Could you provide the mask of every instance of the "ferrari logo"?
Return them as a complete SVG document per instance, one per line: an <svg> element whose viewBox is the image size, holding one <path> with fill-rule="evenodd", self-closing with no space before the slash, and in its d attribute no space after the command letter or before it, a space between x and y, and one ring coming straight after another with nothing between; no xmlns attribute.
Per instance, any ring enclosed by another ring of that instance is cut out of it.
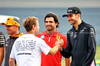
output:
<svg viewBox="0 0 100 66"><path fill-rule="evenodd" d="M56 39L59 40L60 38L60 36L57 36Z"/></svg>

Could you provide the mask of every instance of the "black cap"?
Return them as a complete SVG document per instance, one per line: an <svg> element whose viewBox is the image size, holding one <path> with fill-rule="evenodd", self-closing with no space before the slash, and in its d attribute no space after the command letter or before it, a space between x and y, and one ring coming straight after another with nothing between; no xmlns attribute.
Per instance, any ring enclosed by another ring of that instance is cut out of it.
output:
<svg viewBox="0 0 100 66"><path fill-rule="evenodd" d="M67 10L67 14L64 14L63 17L65 17L70 14L79 14L77 13L81 14L81 12L79 8L77 7L69 7Z"/></svg>

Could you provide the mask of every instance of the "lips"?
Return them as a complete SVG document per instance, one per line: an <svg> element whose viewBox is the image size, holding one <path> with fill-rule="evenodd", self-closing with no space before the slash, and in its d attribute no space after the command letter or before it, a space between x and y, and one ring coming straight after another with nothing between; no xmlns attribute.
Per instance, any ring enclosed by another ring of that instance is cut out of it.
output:
<svg viewBox="0 0 100 66"><path fill-rule="evenodd" d="M73 20L69 20L70 24L72 21Z"/></svg>
<svg viewBox="0 0 100 66"><path fill-rule="evenodd" d="M49 25L45 27L49 28L52 26Z"/></svg>
<svg viewBox="0 0 100 66"><path fill-rule="evenodd" d="M73 22L73 20L69 20L69 23L72 24Z"/></svg>

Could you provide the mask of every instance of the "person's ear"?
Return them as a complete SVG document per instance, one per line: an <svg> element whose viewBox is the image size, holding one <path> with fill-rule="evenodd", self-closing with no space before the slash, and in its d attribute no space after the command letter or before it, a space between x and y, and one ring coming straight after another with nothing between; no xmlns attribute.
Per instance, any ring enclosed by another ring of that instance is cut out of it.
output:
<svg viewBox="0 0 100 66"><path fill-rule="evenodd" d="M34 30L35 29L35 25L32 25L32 29Z"/></svg>
<svg viewBox="0 0 100 66"><path fill-rule="evenodd" d="M77 13L78 17L82 16L79 14L78 14Z"/></svg>
<svg viewBox="0 0 100 66"><path fill-rule="evenodd" d="M56 27L58 24L58 22L56 22Z"/></svg>

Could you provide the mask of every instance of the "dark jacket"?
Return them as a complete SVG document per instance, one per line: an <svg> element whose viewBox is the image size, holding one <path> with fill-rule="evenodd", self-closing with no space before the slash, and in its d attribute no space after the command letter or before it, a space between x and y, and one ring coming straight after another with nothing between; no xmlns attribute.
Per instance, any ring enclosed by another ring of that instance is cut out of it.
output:
<svg viewBox="0 0 100 66"><path fill-rule="evenodd" d="M19 34L13 37L9 36L10 37L6 40L6 44L5 47L6 45L5 50L6 50L5 55L5 61L4 66L9 66L9 59L12 47L16 39L22 35L24 34L22 33Z"/></svg>
<svg viewBox="0 0 100 66"><path fill-rule="evenodd" d="M96 51L96 47L95 34L95 29L90 25L82 21L82 23L78 26L78 30L75 30L74 26L71 30L68 31L67 36L67 45L65 49L64 48L62 52L61 50L61 53L64 57L69 58L71 55L72 57L72 59L71 66L90 66L92 62L94 59Z"/></svg>

